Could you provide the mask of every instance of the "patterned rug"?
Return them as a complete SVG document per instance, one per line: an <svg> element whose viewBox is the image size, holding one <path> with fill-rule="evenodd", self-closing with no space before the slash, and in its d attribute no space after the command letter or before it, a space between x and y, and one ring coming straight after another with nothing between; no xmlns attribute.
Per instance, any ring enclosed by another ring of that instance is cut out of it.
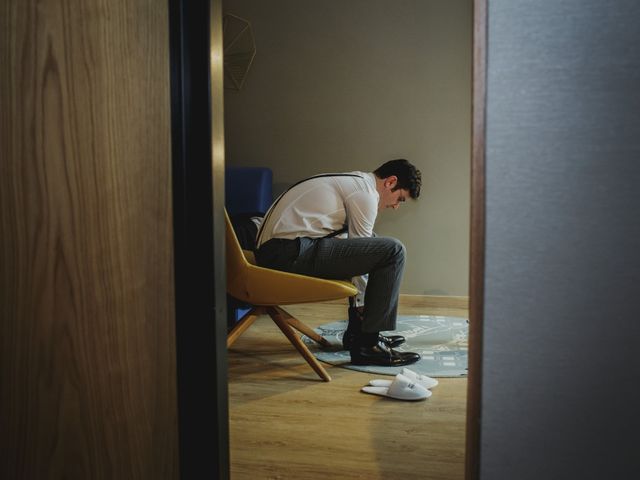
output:
<svg viewBox="0 0 640 480"><path fill-rule="evenodd" d="M417 373L433 377L458 377L467 375L468 357L468 319L456 317L413 315L415 316L397 316L397 329L392 332L385 332L389 334L403 335L407 341L395 350L416 352L420 354L421 358L418 362L407 367ZM366 372L387 375L395 375L401 371L402 367L358 366L351 365L349 352L342 349L342 337L348 321L344 320L322 325L315 330L331 343L333 348L321 349L314 341L303 335L302 340L308 345L314 354L320 361L345 368Z"/></svg>

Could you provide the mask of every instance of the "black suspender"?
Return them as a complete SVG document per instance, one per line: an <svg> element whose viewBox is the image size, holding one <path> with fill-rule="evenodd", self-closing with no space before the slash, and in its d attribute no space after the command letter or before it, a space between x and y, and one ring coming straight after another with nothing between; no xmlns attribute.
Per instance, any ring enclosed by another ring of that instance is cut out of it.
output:
<svg viewBox="0 0 640 480"><path fill-rule="evenodd" d="M284 197L284 195L298 185L309 180L325 177L352 176L351 177L365 178L360 175L344 173L336 173L332 174L321 174L301 180L291 186L281 194L278 197L267 212L264 218L256 237L256 247L258 247L263 230L271 214L280 200ZM332 232L323 238L331 238L347 231L348 227L349 226L345 225L340 229Z"/></svg>

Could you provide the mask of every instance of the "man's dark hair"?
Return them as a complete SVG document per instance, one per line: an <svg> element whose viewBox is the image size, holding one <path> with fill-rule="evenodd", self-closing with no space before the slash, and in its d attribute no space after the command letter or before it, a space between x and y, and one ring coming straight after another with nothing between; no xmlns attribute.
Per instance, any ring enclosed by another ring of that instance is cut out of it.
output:
<svg viewBox="0 0 640 480"><path fill-rule="evenodd" d="M373 172L378 178L383 179L392 176L396 176L398 180L397 184L392 191L400 189L405 189L409 191L411 198L418 198L421 186L421 172L406 159L389 160Z"/></svg>

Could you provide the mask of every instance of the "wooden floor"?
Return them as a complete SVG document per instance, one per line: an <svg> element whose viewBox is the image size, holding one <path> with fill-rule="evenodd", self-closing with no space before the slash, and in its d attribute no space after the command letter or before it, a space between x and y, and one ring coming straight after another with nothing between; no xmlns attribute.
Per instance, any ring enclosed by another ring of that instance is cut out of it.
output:
<svg viewBox="0 0 640 480"><path fill-rule="evenodd" d="M263 316L232 346L229 352L229 395L232 480L253 479L289 479L294 480L317 479L397 479L462 480L464 476L464 441L467 381L463 378L441 379L430 398L422 402L404 402L361 393L360 388L376 376L324 364L333 379L330 383L322 382L298 354L269 317ZM437 297L403 297L399 313L446 315L468 317L465 299ZM346 318L346 303L332 303L290 306L285 309L311 326Z"/></svg>

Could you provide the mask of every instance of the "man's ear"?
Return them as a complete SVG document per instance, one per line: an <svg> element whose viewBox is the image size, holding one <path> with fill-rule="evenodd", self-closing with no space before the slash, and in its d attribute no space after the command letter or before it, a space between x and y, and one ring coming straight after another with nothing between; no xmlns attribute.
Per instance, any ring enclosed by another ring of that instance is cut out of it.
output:
<svg viewBox="0 0 640 480"><path fill-rule="evenodd" d="M384 186L390 189L394 189L397 184L398 180L397 176L393 175L386 178L385 178L384 182Z"/></svg>

